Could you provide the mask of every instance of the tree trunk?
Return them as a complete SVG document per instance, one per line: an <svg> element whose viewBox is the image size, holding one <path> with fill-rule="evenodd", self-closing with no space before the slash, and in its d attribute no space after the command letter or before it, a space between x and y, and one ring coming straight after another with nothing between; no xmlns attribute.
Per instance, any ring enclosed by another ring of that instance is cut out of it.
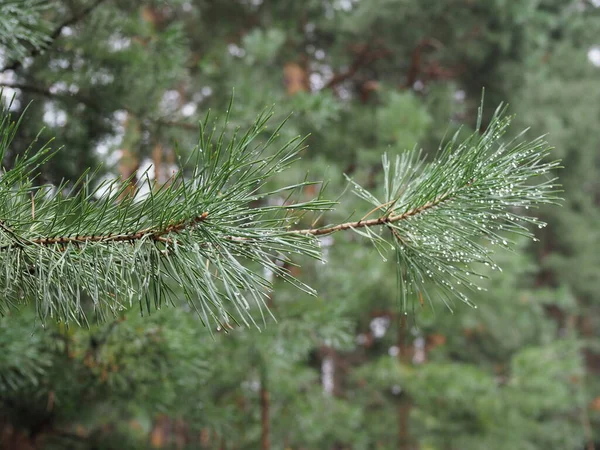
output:
<svg viewBox="0 0 600 450"><path fill-rule="evenodd" d="M270 411L269 413L270 405L270 394L268 390L266 373L263 369L260 382L260 395L261 417L261 450L270 450Z"/></svg>
<svg viewBox="0 0 600 450"><path fill-rule="evenodd" d="M409 423L412 404L406 393L401 391L398 407L398 450L412 450L411 440L410 436ZM408 331L407 324L407 319L405 315L401 315L398 328L397 343L399 350L398 357L402 364L411 364L411 353L410 345L407 341L407 335Z"/></svg>

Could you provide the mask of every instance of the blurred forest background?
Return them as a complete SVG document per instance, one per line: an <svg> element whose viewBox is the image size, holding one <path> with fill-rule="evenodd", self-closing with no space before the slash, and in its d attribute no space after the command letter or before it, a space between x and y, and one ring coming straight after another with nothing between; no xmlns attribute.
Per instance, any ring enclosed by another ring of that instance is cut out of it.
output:
<svg viewBox="0 0 600 450"><path fill-rule="evenodd" d="M565 168L559 172L565 192L563 206L536 211L550 226L535 231L539 242L521 244L517 252L497 255L504 272L490 272L487 289L472 298L478 309L456 304L454 310L415 303L415 314L399 318L394 262L384 263L371 245L350 234L322 238L327 263L305 261L297 275L320 293L314 299L279 281L270 304L278 323L269 319L266 329L237 329L211 337L192 310L170 307L142 318L137 307L112 322L82 328L36 323L33 311L24 309L0 320L0 447L7 449L133 449L137 448L385 450L600 449L600 53L600 2L589 0L228 0L62 0L53 2L25 1L38 17L31 26L45 26L50 37L45 51L11 52L10 42L1 42L0 81L5 99L17 96L11 108L19 114L30 104L12 150L24 151L43 126L42 140L55 136L54 146L65 147L43 170L42 182L76 179L87 168L102 164L103 177L138 175L149 168L155 184L164 183L178 164L174 149L184 153L196 145L198 122L209 109L222 116L235 89L231 125L249 126L260 111L275 104L276 122L294 113L281 132L284 136L311 135L293 177L330 180L326 193L333 199L345 190L344 172L372 189L380 182L381 153L397 153L417 146L432 155L445 137L464 125L466 134L474 125L483 87L487 116L504 100L516 116L515 134L530 126L530 137L546 134ZM347 195L329 222L340 221L358 208L359 200ZM9 23L11 0L0 0L0 22Z"/></svg>

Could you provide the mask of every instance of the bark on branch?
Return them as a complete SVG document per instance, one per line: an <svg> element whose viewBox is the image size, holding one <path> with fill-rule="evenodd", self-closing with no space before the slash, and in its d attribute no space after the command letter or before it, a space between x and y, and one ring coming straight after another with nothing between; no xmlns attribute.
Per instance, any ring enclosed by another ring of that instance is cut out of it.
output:
<svg viewBox="0 0 600 450"><path fill-rule="evenodd" d="M167 242L165 236L171 233L177 233L190 228L205 220L208 216L208 212L205 212L200 215L190 220L183 220L169 225L164 228L158 229L154 227L143 229L133 233L112 234L104 235L82 235L70 236L46 237L28 240L20 237L18 246L37 245L50 246L54 245L81 244L92 242L100 242L104 243L113 242L134 242L145 238L163 242ZM10 249L11 245L0 247L0 250ZM4 223L0 221L1 228L6 230Z"/></svg>
<svg viewBox="0 0 600 450"><path fill-rule="evenodd" d="M366 220L361 220L353 222L348 222L325 228L313 228L291 231L291 233L303 234L316 236L329 234L350 229L361 228L384 225L404 220L434 207L451 198L449 193L438 197L438 198L423 205L398 215L385 215L378 218Z"/></svg>

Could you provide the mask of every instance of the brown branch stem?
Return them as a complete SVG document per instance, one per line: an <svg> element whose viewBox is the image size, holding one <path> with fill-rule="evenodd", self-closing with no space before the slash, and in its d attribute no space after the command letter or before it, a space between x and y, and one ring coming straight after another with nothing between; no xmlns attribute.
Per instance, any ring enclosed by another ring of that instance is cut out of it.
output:
<svg viewBox="0 0 600 450"><path fill-rule="evenodd" d="M407 73L406 81L403 87L411 88L417 79L422 69L422 54L425 49L430 48L436 50L442 48L443 44L435 38L425 38L418 42L412 53L410 66Z"/></svg>
<svg viewBox="0 0 600 450"><path fill-rule="evenodd" d="M184 122L169 120L162 120L160 119L155 121L159 126L164 126L176 128L180 128L185 130L197 132L199 131L199 127L198 123L194 123Z"/></svg>
<svg viewBox="0 0 600 450"><path fill-rule="evenodd" d="M16 83L4 82L0 82L0 87L5 88L17 89L29 92L43 96L51 98L60 96L59 94L55 94L48 90L41 87L28 84Z"/></svg>
<svg viewBox="0 0 600 450"><path fill-rule="evenodd" d="M348 68L341 72L335 73L333 77L326 83L322 89L332 88L353 77L363 68L367 67L379 59L385 58L390 55L390 51L385 48L379 48L381 49L374 48L369 44L364 44L359 46L358 50L354 59Z"/></svg>
<svg viewBox="0 0 600 450"><path fill-rule="evenodd" d="M54 245L82 244L92 242L132 242L147 238L169 244L175 242L163 236L172 233L177 233L206 220L209 212L205 212L190 220L183 220L172 224L162 229L157 229L153 227L143 229L134 233L99 235L84 235L35 238L37 239L25 239L16 235L14 231L8 228L0 220L0 228L18 238L19 242L18 246L37 245L49 246ZM397 215L386 215L373 219L342 223L337 225L323 228L312 228L296 230L290 230L288 234L294 234L318 236L332 234L340 231L384 225L388 226L393 223L401 221L417 215L436 206L452 198L452 193L446 193L421 206ZM247 242L247 238L235 237L227 239L236 242ZM0 251L12 248L13 244L0 247ZM392 232L398 239L403 240L398 236L392 228Z"/></svg>
<svg viewBox="0 0 600 450"><path fill-rule="evenodd" d="M267 378L264 372L261 377L260 398L261 420L261 450L270 450L271 446L270 439L270 393L267 386Z"/></svg>
<svg viewBox="0 0 600 450"><path fill-rule="evenodd" d="M178 233L199 223L204 221L208 216L208 212L205 212L191 220L184 220L171 224L166 227L161 229L157 229L153 227L140 230L134 233L99 235L88 235L66 236L54 237L50 238L46 237L28 240L20 239L19 246L34 245L41 245L45 246L75 244L82 244L92 242L100 242L104 243L111 242L132 242L146 238L165 243L172 242L163 236L172 233ZM8 249L11 246L3 246L0 250ZM1 221L0 225L4 225Z"/></svg>
<svg viewBox="0 0 600 450"><path fill-rule="evenodd" d="M351 229L361 228L384 225L404 220L408 218L416 215L434 207L451 198L449 193L441 196L419 207L410 210L404 213L396 215L383 216L378 218L366 220L361 220L353 222L348 222L325 228L312 228L306 229L289 231L292 233L317 236L331 234L340 231Z"/></svg>
<svg viewBox="0 0 600 450"><path fill-rule="evenodd" d="M79 93L63 92L53 92L48 88L31 84L4 82L0 81L0 88L9 88L31 93L37 95L53 100L64 102L79 102L83 104L87 107L97 112L101 112L99 106L91 99L86 96ZM148 120L160 127L161 126L173 128L177 128L188 131L199 132L199 123L194 123L159 119L145 118L143 120ZM121 109L126 111L130 114L137 115L126 106L122 106L116 106L112 109Z"/></svg>
<svg viewBox="0 0 600 450"><path fill-rule="evenodd" d="M22 240L14 230L7 225L6 224L4 221L0 220L0 229L4 231L5 233L9 234L15 239L19 241L23 241Z"/></svg>

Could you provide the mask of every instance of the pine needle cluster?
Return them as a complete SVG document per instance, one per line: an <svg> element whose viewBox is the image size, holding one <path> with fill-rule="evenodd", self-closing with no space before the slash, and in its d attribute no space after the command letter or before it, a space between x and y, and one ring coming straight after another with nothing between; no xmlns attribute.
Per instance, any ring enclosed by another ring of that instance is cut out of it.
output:
<svg viewBox="0 0 600 450"><path fill-rule="evenodd" d="M544 225L526 213L528 208L557 201L554 179L546 177L559 163L546 161L549 149L543 139L503 141L510 119L500 107L483 133L477 131L460 143L457 135L442 147L434 161L429 163L417 152L405 152L392 161L383 155L384 190L381 198L350 180L356 194L374 206L361 220L309 229L294 229L299 212L331 210L335 203L320 197L302 203L291 200L294 192L311 182L294 183L275 190L267 188L269 180L293 164L304 145L299 137L281 145L276 142L279 129L265 133L270 113L261 114L247 131L228 134L227 117L219 127L207 117L199 125L198 146L179 162L180 169L164 185L143 191L138 187L154 185L147 172L138 179L100 181L90 170L74 183L66 182L59 186L35 184L37 169L55 154L48 143L34 151L33 146L0 177L0 242L2 313L21 302L34 301L40 318L83 322L91 311L101 320L139 303L142 314L175 302L182 295L207 325L214 321L218 327L230 327L234 323L256 326L255 310L264 317L274 275L312 294L316 293L289 272L295 254L320 259L319 236L350 229L370 240L384 257L393 250L398 274L398 288L405 312L414 300L441 298L448 306L455 297L469 304L468 291L476 288L476 263L495 266L488 242L510 248L509 234L532 235L528 225ZM18 126L5 107L0 122L0 157L3 161Z"/></svg>

